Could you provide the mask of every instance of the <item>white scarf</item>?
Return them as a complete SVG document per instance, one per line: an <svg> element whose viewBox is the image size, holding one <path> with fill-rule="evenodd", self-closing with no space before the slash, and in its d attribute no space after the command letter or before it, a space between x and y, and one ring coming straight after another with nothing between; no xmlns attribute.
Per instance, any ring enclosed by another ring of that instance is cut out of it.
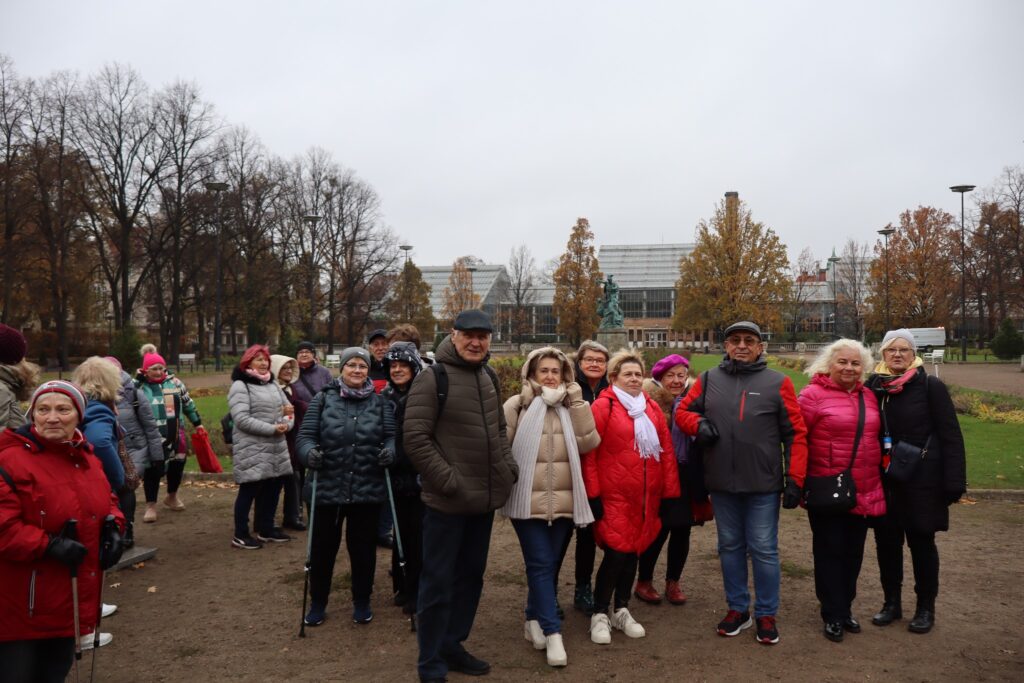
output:
<svg viewBox="0 0 1024 683"><path fill-rule="evenodd" d="M573 523L578 526L585 526L595 521L587 499L579 453L575 434L568 409L562 404L567 389L563 383L557 390L542 386L540 394L533 399L518 423L511 449L519 470L519 476L501 512L510 519L529 519L531 515L531 503L534 475L540 449L540 444L543 433L545 416L549 408L555 410L559 417L566 446L572 482Z"/></svg>
<svg viewBox="0 0 1024 683"><path fill-rule="evenodd" d="M660 462L660 454L662 449L655 426L646 413L646 398L642 392L636 397L632 396L618 387L612 386L616 396L626 409L629 416L633 419L635 440L634 447L643 459L651 457Z"/></svg>

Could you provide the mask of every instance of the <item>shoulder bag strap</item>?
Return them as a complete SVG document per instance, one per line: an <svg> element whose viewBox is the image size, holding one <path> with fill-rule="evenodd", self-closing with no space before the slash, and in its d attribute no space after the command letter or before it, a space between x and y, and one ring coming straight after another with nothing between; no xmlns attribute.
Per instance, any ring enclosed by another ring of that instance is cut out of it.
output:
<svg viewBox="0 0 1024 683"><path fill-rule="evenodd" d="M848 469L852 469L853 464L859 449L859 444L863 433L865 422L865 404L864 393L863 390L858 393L859 401L858 424L853 447L850 463Z"/></svg>

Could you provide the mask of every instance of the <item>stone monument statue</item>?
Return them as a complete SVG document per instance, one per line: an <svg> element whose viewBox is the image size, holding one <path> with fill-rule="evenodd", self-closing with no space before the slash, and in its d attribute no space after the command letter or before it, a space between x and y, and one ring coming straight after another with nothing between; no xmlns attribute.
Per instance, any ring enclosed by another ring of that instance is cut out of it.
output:
<svg viewBox="0 0 1024 683"><path fill-rule="evenodd" d="M602 317L599 329L603 330L610 329L621 329L624 325L624 317L622 309L619 302L619 285L614 282L613 275L609 275L607 279L603 284L603 290L604 294L602 299L599 303L597 312Z"/></svg>

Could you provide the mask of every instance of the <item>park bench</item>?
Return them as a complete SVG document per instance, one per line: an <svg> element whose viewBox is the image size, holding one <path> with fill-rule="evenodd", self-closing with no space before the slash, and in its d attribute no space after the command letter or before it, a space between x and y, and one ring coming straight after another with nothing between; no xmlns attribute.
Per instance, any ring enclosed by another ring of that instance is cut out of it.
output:
<svg viewBox="0 0 1024 683"><path fill-rule="evenodd" d="M944 360L944 349L936 349L929 353L925 353L923 356L923 360L926 362L930 362L933 364L943 364Z"/></svg>
<svg viewBox="0 0 1024 683"><path fill-rule="evenodd" d="M179 354L178 359L178 369L179 373L183 366L188 365L191 371L195 372L196 366L196 354L192 353L193 354Z"/></svg>
<svg viewBox="0 0 1024 683"><path fill-rule="evenodd" d="M335 368L340 367L340 354L327 354L325 357L325 363L326 367L331 368Z"/></svg>

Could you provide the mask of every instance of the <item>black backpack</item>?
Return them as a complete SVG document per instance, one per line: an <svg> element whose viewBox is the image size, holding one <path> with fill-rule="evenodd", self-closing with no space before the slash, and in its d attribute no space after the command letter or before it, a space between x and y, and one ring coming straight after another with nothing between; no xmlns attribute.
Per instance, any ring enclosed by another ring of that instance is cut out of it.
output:
<svg viewBox="0 0 1024 683"><path fill-rule="evenodd" d="M224 443L228 445L233 445L233 432L234 422L229 409L229 412L222 417L220 421ZM251 402L251 391L248 383L246 381L245 386Z"/></svg>
<svg viewBox="0 0 1024 683"><path fill-rule="evenodd" d="M437 408L436 419L439 419L443 412L446 403L449 386L448 375L443 363L437 362L427 368L435 373L437 397ZM484 370L489 376L494 386L499 406L499 410L502 403L502 398L500 388L500 381L495 371L488 365L484 365Z"/></svg>

